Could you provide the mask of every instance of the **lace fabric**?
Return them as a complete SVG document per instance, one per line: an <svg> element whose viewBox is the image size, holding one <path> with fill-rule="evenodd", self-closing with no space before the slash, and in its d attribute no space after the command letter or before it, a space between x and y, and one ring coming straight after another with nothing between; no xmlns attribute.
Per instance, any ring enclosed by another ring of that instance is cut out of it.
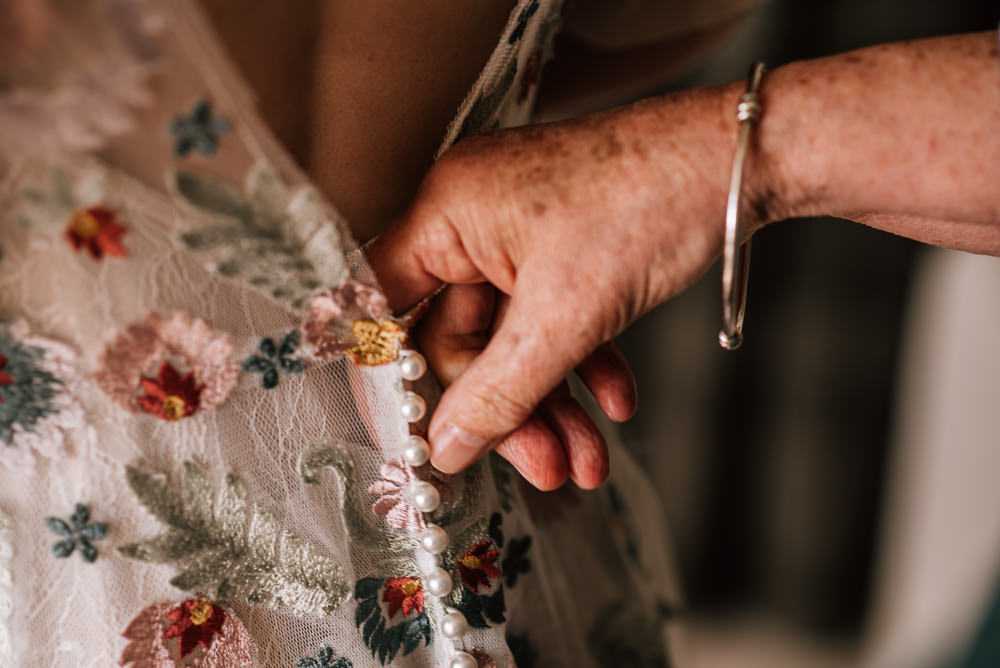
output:
<svg viewBox="0 0 1000 668"><path fill-rule="evenodd" d="M631 480L594 494L536 495L500 460L485 461L462 476L439 476L427 466L412 469L400 458L412 428L400 414L411 388L433 405L438 390L430 379L405 386L397 364L356 364L397 358L404 340L342 218L312 187L254 114L251 100L195 6L185 1L92 0L51 5L53 24L74 48L36 58L0 99L0 116L20 107L26 123L0 131L0 317L0 480L0 666L143 666L446 665L456 647L475 653L481 665L606 665L627 654L643 665L657 665L664 653L657 633L664 607L676 606L669 561L656 530L639 529L639 516L658 523L655 497L616 448L615 468ZM481 127L527 120L532 92L521 95L522 82L558 22L559 2L524 0L516 5L489 64L453 123L444 144ZM427 517L448 532L451 547L438 559L419 550L413 530L423 528L407 485L419 477L437 488L442 505ZM453 593L440 599L426 594L422 575L438 563L452 574ZM448 608L460 611L472 630L455 643L437 629ZM611 524L615 541L600 535Z"/></svg>

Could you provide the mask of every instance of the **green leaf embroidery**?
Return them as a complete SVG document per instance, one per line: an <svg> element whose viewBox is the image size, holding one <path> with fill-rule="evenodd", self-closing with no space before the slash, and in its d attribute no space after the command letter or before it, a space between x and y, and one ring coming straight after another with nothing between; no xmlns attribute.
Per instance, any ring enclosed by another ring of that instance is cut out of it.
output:
<svg viewBox="0 0 1000 668"><path fill-rule="evenodd" d="M207 473L198 463L185 461L179 492L163 477L128 466L126 474L128 484L144 507L169 528L162 534L120 547L119 551L128 558L157 563L175 563L181 571L171 579L172 586L194 593L210 592L218 600L244 597L251 604L287 609L299 615L325 615L331 613L348 595L349 591L336 564L290 532L281 528L273 516L247 503L245 490L238 476L229 472L221 489L215 489Z"/></svg>
<svg viewBox="0 0 1000 668"><path fill-rule="evenodd" d="M311 485L320 485L318 474L322 468L331 468L341 483L342 492L340 503L343 518L351 537L352 542L359 547L381 552L387 549L396 552L411 552L417 545L415 538L396 532L392 532L373 522L371 516L360 513L358 508L364 505L356 499L356 490L354 482L354 464L346 447L340 444L330 443L311 444L303 453L299 463L299 473L304 482Z"/></svg>
<svg viewBox="0 0 1000 668"><path fill-rule="evenodd" d="M202 255L209 266L223 276L240 279L298 311L304 309L308 298L325 286L339 285L348 275L337 226L331 224L331 213L313 187L303 187L292 193L273 169L260 163L247 176L245 194L223 181L200 173L177 171L170 176L169 185L176 198L187 207L215 218L219 221L182 233L179 240L189 249Z"/></svg>
<svg viewBox="0 0 1000 668"><path fill-rule="evenodd" d="M355 616L355 624L360 631L365 644L382 665L392 661L398 655L406 655L419 648L422 641L425 646L431 646L433 639L431 625L425 608L413 618L405 618L394 623L385 619L379 600L387 581L377 578L364 578L356 582L354 594L357 604Z"/></svg>

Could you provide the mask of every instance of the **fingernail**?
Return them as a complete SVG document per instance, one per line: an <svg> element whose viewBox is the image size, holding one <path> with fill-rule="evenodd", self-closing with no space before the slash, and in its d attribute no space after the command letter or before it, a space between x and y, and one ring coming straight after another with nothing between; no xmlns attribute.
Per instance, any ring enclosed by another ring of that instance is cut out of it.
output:
<svg viewBox="0 0 1000 668"><path fill-rule="evenodd" d="M451 423L447 423L430 434L432 454L432 464L444 473L456 473L462 470L478 459L488 443L485 439L478 437Z"/></svg>

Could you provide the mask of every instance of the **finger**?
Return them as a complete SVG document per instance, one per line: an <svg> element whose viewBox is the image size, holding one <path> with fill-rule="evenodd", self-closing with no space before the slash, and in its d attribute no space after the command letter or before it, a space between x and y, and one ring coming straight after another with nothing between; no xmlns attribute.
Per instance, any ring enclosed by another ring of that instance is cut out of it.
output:
<svg viewBox="0 0 1000 668"><path fill-rule="evenodd" d="M541 411L559 439L564 450L569 469L569 477L582 489L592 489L598 487L606 481L609 473L609 460L607 446L602 435L588 414L570 392L567 384L563 383L552 395L543 402Z"/></svg>
<svg viewBox="0 0 1000 668"><path fill-rule="evenodd" d="M488 284L450 285L437 296L424 316L413 335L418 348L424 354L430 368L443 387L448 387L487 345L496 302L496 291Z"/></svg>
<svg viewBox="0 0 1000 668"><path fill-rule="evenodd" d="M526 480L541 491L549 491L559 488L565 483L569 470L567 455L562 442L539 413L535 413L529 419L500 442L496 448L497 453L511 463Z"/></svg>
<svg viewBox="0 0 1000 668"><path fill-rule="evenodd" d="M415 334L419 348L423 351L429 366L444 387L448 387L486 346L498 301L496 291L488 284L450 285L437 297ZM536 413L497 446L498 453L503 456L534 486L544 491L558 488L566 481L568 470L567 460L563 444L540 414Z"/></svg>
<svg viewBox="0 0 1000 668"><path fill-rule="evenodd" d="M570 371L600 339L601 332L568 304L586 303L584 295L566 294L584 287L580 285L568 285L560 281L546 282L531 280L530 274L518 281L519 291L512 300L502 323L485 349L445 392L431 421L432 460L439 469L449 473L461 470L483 455L489 447L525 421L542 399L558 385ZM551 296L534 287L546 284L560 285L560 294Z"/></svg>
<svg viewBox="0 0 1000 668"><path fill-rule="evenodd" d="M637 408L637 391L634 376L628 363L612 341L600 346L576 367L576 373L594 396L604 413L611 419L617 422L622 422L632 418Z"/></svg>
<svg viewBox="0 0 1000 668"><path fill-rule="evenodd" d="M431 205L423 203L418 199L401 219L376 239L368 250L367 258L394 311L406 310L434 292L443 283L468 283L481 282L484 278L466 252L457 231Z"/></svg>

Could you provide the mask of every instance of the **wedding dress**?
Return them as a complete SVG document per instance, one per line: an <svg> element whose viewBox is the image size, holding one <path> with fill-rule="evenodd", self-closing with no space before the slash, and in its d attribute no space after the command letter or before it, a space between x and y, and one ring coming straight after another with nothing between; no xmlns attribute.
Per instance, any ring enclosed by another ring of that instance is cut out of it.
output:
<svg viewBox="0 0 1000 668"><path fill-rule="evenodd" d="M197 7L188 0L89 0L28 3L32 29L4 36L8 57L0 84L0 667L351 666L478 666L661 666L665 661L664 630L679 605L657 497L611 434L613 479L600 491L539 494L496 456L458 476L444 476L426 464L421 437L438 391L406 341L407 318L391 314L343 219L312 185L257 117L250 96ZM441 148L481 128L527 122L545 52L559 24L559 0L519 0L490 59L447 132Z"/></svg>

